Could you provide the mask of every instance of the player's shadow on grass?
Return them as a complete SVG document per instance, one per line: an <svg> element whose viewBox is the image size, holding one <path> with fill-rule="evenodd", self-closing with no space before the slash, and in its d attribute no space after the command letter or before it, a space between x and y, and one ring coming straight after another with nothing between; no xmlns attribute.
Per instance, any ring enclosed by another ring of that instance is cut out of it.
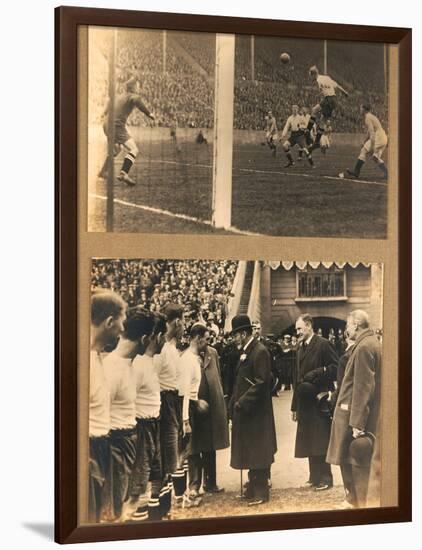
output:
<svg viewBox="0 0 422 550"><path fill-rule="evenodd" d="M27 529L32 531L42 536L42 537L50 540L54 540L54 525L49 523L23 523L22 526Z"/></svg>

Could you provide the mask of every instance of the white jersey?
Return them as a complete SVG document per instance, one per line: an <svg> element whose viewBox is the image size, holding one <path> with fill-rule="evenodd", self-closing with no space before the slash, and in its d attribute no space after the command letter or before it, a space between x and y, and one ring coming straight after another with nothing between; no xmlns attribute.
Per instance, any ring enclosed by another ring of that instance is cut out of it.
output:
<svg viewBox="0 0 422 550"><path fill-rule="evenodd" d="M108 355L104 360L104 374L109 384L111 403L110 409L111 429L125 429L132 428L136 425L135 410L136 390L134 374L131 358L121 357L115 350Z"/></svg>
<svg viewBox="0 0 422 550"><path fill-rule="evenodd" d="M337 82L336 82L327 75L318 75L317 80L317 84L320 92L323 97L331 97L336 95L335 91L338 86Z"/></svg>
<svg viewBox="0 0 422 550"><path fill-rule="evenodd" d="M160 414L160 384L157 372L158 362L161 356L157 355L153 357L145 355L138 355L133 362L133 366L136 388L136 400L135 405L137 418L158 418Z"/></svg>
<svg viewBox="0 0 422 550"><path fill-rule="evenodd" d="M300 114L295 115L290 115L287 120L283 130L283 135L286 135L291 132L295 132L303 130L307 127L307 123L305 117Z"/></svg>
<svg viewBox="0 0 422 550"><path fill-rule="evenodd" d="M266 118L266 132L272 134L277 133L277 125L276 120L274 116L273 116Z"/></svg>
<svg viewBox="0 0 422 550"><path fill-rule="evenodd" d="M180 354L173 342L166 342L163 347L158 361L158 376L159 378L161 391L178 390L180 391L179 385L180 381Z"/></svg>
<svg viewBox="0 0 422 550"><path fill-rule="evenodd" d="M100 354L95 351L91 351L90 361L89 412L89 437L98 437L107 435L111 429L110 410L110 392L108 383L104 373L104 366Z"/></svg>
<svg viewBox="0 0 422 550"><path fill-rule="evenodd" d="M387 136L378 118L372 113L369 112L365 114L365 124L368 132L369 138L375 147L386 145L387 141Z"/></svg>
<svg viewBox="0 0 422 550"><path fill-rule="evenodd" d="M201 358L193 352L189 347L181 356L181 364L183 392L183 419L184 421L189 419L189 400L198 400L198 393L201 380Z"/></svg>

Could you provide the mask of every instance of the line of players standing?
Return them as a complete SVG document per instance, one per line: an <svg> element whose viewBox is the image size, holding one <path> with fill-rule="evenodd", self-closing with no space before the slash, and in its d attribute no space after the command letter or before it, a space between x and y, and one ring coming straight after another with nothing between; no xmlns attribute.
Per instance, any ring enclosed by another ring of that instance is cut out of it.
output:
<svg viewBox="0 0 422 550"><path fill-rule="evenodd" d="M172 505L187 507L198 506L201 502L199 489L211 494L221 491L216 482L216 450L229 447L228 423L217 352L209 344L210 331L204 324L195 323L189 329L189 345L181 355L177 345L185 330L183 305L169 303L162 314L153 313L141 307L130 308L117 293L98 288L91 295L91 344L89 398L89 493L88 516L90 522L159 520L169 518Z"/></svg>
<svg viewBox="0 0 422 550"><path fill-rule="evenodd" d="M211 331L204 324L196 323L190 327L188 346L181 355L177 345L185 331L183 306L169 303L163 315L150 312L142 308L129 308L119 294L99 289L93 292L91 302L91 345L89 399L89 500L88 513L90 521L159 520L169 516L172 504L186 506L198 506L201 501L199 492L218 493L215 450L230 447L226 409L233 392L240 352L231 334L225 341L210 342ZM254 325L254 337L266 346L272 359L273 378L272 395L292 386L298 346L295 335L286 334L281 338L261 337L259 324ZM340 346L344 339L337 338ZM107 347L113 350L106 354Z"/></svg>

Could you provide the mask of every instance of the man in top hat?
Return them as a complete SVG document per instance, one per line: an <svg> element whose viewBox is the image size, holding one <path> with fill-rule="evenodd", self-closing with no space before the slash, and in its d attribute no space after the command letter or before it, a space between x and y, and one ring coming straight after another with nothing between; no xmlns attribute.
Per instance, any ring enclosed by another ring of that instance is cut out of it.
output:
<svg viewBox="0 0 422 550"><path fill-rule="evenodd" d="M293 398L291 408L293 421L297 421L297 429L295 449L295 458L308 458L309 464L309 480L305 483L319 491L331 488L333 484L331 468L325 459L330 437L331 423L331 418L320 410L318 396L334 389L334 382L336 375L338 358L334 349L326 339L314 333L312 317L308 314L303 314L296 320L296 329L299 339Z"/></svg>
<svg viewBox="0 0 422 550"><path fill-rule="evenodd" d="M249 500L249 505L259 505L269 500L269 491L268 480L270 476L270 468L277 450L276 436L271 394L272 379L271 370L271 359L268 351L263 344L253 337L253 328L248 315L237 315L232 320L232 330L236 344L241 348L233 392L229 407L232 425L231 467L235 469L248 469L249 484L244 497Z"/></svg>
<svg viewBox="0 0 422 550"><path fill-rule="evenodd" d="M337 398L327 456L327 461L332 464L340 465L348 503L354 507L365 507L367 503L367 498L371 461L377 428L380 400L380 365L381 361L380 344L374 332L370 329L368 314L362 310L354 310L347 318L347 332L350 340L354 342L345 370L341 386Z"/></svg>

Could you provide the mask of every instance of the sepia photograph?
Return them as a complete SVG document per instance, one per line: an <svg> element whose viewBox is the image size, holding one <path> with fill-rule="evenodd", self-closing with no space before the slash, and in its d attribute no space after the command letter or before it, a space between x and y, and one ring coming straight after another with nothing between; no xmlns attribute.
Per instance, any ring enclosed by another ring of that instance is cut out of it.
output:
<svg viewBox="0 0 422 550"><path fill-rule="evenodd" d="M56 176L57 297L56 314L56 541L68 543L299 529L407 521L411 518L410 354L411 174L411 30L405 28L83 8L56 9Z"/></svg>
<svg viewBox="0 0 422 550"><path fill-rule="evenodd" d="M392 62L389 44L296 38L88 26L79 60L86 75L86 85L79 91L86 99L86 109L82 114L86 145L86 187L88 196L88 231L261 235L295 237L387 238L387 188L398 183L389 179L388 162L389 109Z"/></svg>
<svg viewBox="0 0 422 550"><path fill-rule="evenodd" d="M381 352L383 336L383 305L384 265L380 263L334 261L273 261L94 258L91 263L90 344L90 363L80 367L89 371L89 387L78 393L87 415L80 419L86 452L79 455L85 474L77 491L85 497L83 523L130 523L297 512L349 510L382 507L383 472L381 430Z"/></svg>

